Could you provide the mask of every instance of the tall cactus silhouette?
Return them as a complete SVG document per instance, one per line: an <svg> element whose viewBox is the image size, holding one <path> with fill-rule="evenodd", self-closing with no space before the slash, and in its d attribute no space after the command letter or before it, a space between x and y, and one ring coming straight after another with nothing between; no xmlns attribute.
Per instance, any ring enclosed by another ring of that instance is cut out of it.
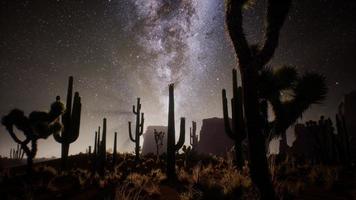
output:
<svg viewBox="0 0 356 200"><path fill-rule="evenodd" d="M224 88L222 91L223 116L224 120L225 132L230 139L234 140L234 145L236 160L236 164L238 168L242 169L244 162L242 151L242 141L245 139L246 135L244 123L243 109L242 96L242 88L238 87L237 80L237 72L234 68L232 72L233 76L233 97L231 100L232 123L230 127L230 120L228 112L228 106L226 94L226 90Z"/></svg>
<svg viewBox="0 0 356 200"><path fill-rule="evenodd" d="M57 133L53 134L54 138L57 142L61 143L62 147L61 152L61 161L62 169L65 169L66 167L68 157L69 149L70 144L77 140L79 136L80 123L81 115L81 97L80 97L78 92L75 92L74 97L73 99L73 77L71 76L69 77L67 95L66 108L65 112L62 117L63 129L61 133L62 134Z"/></svg>
<svg viewBox="0 0 356 200"><path fill-rule="evenodd" d="M192 147L192 151L196 151L197 149L198 141L198 137L196 133L196 122L194 121L192 121L192 127L190 129L190 144Z"/></svg>
<svg viewBox="0 0 356 200"><path fill-rule="evenodd" d="M117 132L115 132L114 135L114 142L113 149L113 153L112 157L113 155L112 159L113 167L117 162Z"/></svg>
<svg viewBox="0 0 356 200"><path fill-rule="evenodd" d="M131 121L128 122L129 132L129 136L131 141L135 143L135 160L138 161L139 161L140 157L140 137L143 133L144 121L144 113L141 113L141 107L140 98L137 98L137 106L133 105L133 112L136 116L136 124L135 133L135 137L133 137L131 129Z"/></svg>
<svg viewBox="0 0 356 200"><path fill-rule="evenodd" d="M101 161L102 159L104 163L106 160L107 155L106 154L106 138L107 124L107 120L105 117L103 120L102 137L100 144L100 153Z"/></svg>
<svg viewBox="0 0 356 200"><path fill-rule="evenodd" d="M174 84L170 84L169 87L169 101L168 120L168 124L167 145L167 177L169 181L176 181L177 177L175 169L176 157L176 153L183 145L185 141L185 118L182 117L180 121L180 132L179 139L177 145L175 142L175 127L174 106Z"/></svg>
<svg viewBox="0 0 356 200"><path fill-rule="evenodd" d="M97 152L97 141L98 133L99 132L95 131L95 138L94 136L95 140L94 138L94 144L93 155L96 156Z"/></svg>
<svg viewBox="0 0 356 200"><path fill-rule="evenodd" d="M261 199L276 199L276 195L272 183L266 156L266 148L264 132L264 123L261 114L261 108L258 87L259 71L270 61L274 54L278 45L280 32L289 11L291 0L267 0L267 12L264 39L261 44L250 46L244 32L243 21L243 12L245 4L250 0L226 0L226 23L229 35L232 41L235 52L238 59L238 64L242 81L244 116L248 138L249 154L249 161L251 178L259 190L261 195Z"/></svg>

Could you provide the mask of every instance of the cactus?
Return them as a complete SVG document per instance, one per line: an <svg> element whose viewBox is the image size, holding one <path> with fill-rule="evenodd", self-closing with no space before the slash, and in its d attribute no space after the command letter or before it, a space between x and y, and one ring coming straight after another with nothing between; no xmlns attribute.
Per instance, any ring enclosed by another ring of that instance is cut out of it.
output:
<svg viewBox="0 0 356 200"><path fill-rule="evenodd" d="M289 11L291 0L268 0L266 7L267 8L265 24L264 39L262 42L256 45L250 45L245 34L243 25L244 17L243 13L245 5L250 1L244 0L226 0L226 10L225 19L229 35L232 41L237 58L241 76L243 91L243 102L245 123L248 136L249 158L250 173L252 181L259 190L261 199L276 199L276 194L272 183L266 155L266 147L263 123L261 118L260 101L261 100L258 87L259 82L258 78L260 70L264 68L273 57L278 45L280 32Z"/></svg>
<svg viewBox="0 0 356 200"><path fill-rule="evenodd" d="M100 128L101 128L99 125L98 130L98 135L96 143L97 141L97 150L96 154L99 155L100 151L100 140L101 132Z"/></svg>
<svg viewBox="0 0 356 200"><path fill-rule="evenodd" d="M196 134L196 122L194 121L192 121L192 127L190 129L190 144L192 147L192 151L196 151L198 142L198 136Z"/></svg>
<svg viewBox="0 0 356 200"><path fill-rule="evenodd" d="M100 144L100 154L99 154L101 158L101 161L102 159L104 163L106 160L107 155L106 154L106 133L107 121L105 117L103 120L102 138Z"/></svg>
<svg viewBox="0 0 356 200"><path fill-rule="evenodd" d="M59 117L63 114L64 110L64 105L60 102L60 98L58 95L55 102L51 106L49 113L36 111L30 113L29 117L25 116L23 111L16 109L13 110L7 115L2 118L2 123L6 128L8 132L12 138L17 144L21 145L21 149L23 150L27 157L27 172L30 174L32 171L33 158L34 158L37 152L37 139L47 139L51 134L55 134L61 130L62 126L59 121ZM13 130L14 126L19 130L22 131L25 138L24 140L19 139ZM31 149L27 146L31 142Z"/></svg>
<svg viewBox="0 0 356 200"><path fill-rule="evenodd" d="M160 149L163 145L163 140L165 133L161 131L159 132L158 133L156 129L154 129L154 136L156 147L156 155L157 157L156 161L160 160L159 159L159 151Z"/></svg>
<svg viewBox="0 0 356 200"><path fill-rule="evenodd" d="M131 121L128 122L129 132L129 136L131 141L135 143L135 160L138 161L139 161L140 157L140 137L143 133L144 121L144 113L141 113L141 107L140 98L137 98L137 106L136 108L134 104L133 107L133 112L136 116L136 122L135 137L133 137L131 129Z"/></svg>
<svg viewBox="0 0 356 200"><path fill-rule="evenodd" d="M114 135L114 144L113 149L113 153L112 157L113 156L112 160L113 166L117 163L117 132L115 132Z"/></svg>
<svg viewBox="0 0 356 200"><path fill-rule="evenodd" d="M183 145L185 141L185 118L181 118L180 123L180 132L179 139L177 145L175 142L175 127L174 106L174 84L170 84L169 87L169 101L168 120L168 124L167 145L167 172L166 170L168 180L171 181L176 181L177 179L176 170L175 172L176 153Z"/></svg>
<svg viewBox="0 0 356 200"><path fill-rule="evenodd" d="M90 158L92 154L91 147L92 146L88 146L88 154L89 158Z"/></svg>
<svg viewBox="0 0 356 200"><path fill-rule="evenodd" d="M72 99L73 86L73 77L71 76L69 77L67 95L66 110L62 117L63 129L61 133L61 135L58 133L53 134L54 138L57 142L61 143L62 147L61 156L61 161L62 169L66 169L67 157L68 159L69 148L70 144L77 140L79 133L81 113L81 99L78 92L75 92L74 97L74 99Z"/></svg>
<svg viewBox="0 0 356 200"><path fill-rule="evenodd" d="M94 147L93 151L93 155L96 156L97 154L97 141L98 133L99 132L95 131Z"/></svg>
<svg viewBox="0 0 356 200"><path fill-rule="evenodd" d="M11 147L10 154L10 158L13 159L22 160L25 152L22 149L20 144L18 144L17 147L17 149L12 149Z"/></svg>
<svg viewBox="0 0 356 200"><path fill-rule="evenodd" d="M226 94L226 90L224 88L222 91L223 116L224 120L225 132L228 136L230 138L235 142L234 146L236 159L235 162L238 168L242 169L244 162L242 151L242 142L246 136L244 125L243 107L242 100L242 88L238 87L237 80L237 73L235 68L232 72L233 74L233 97L231 100L232 119L232 123L230 127L230 121L228 113L228 106Z"/></svg>

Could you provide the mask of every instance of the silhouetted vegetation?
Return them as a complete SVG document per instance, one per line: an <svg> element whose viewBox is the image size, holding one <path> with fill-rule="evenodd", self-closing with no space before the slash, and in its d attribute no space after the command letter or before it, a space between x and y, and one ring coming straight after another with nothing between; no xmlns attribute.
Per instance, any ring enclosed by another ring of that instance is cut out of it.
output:
<svg viewBox="0 0 356 200"><path fill-rule="evenodd" d="M65 112L62 117L62 121L63 127L60 135L59 132L54 132L53 137L54 135L54 139L62 145L61 155L62 163L62 169L66 169L66 164L69 151L69 148L70 144L77 140L79 136L80 120L81 116L81 99L78 92L75 92L74 97L73 99L73 77L69 77L67 95L66 107Z"/></svg>
<svg viewBox="0 0 356 200"><path fill-rule="evenodd" d="M169 92L168 119L168 123L167 144L167 177L169 181L173 182L177 180L175 167L176 165L176 154L183 145L185 141L185 118L182 117L180 120L180 132L178 142L176 145L175 138L175 127L174 106L174 84L170 84L169 87Z"/></svg>
<svg viewBox="0 0 356 200"><path fill-rule="evenodd" d="M232 72L233 76L233 97L231 101L232 122L230 127L230 120L228 112L228 106L226 94L226 90L224 88L222 91L223 114L225 128L225 132L234 142L236 164L239 169L242 169L244 162L242 146L242 141L246 138L246 134L244 118L243 113L242 92L242 88L238 87L237 80L237 72L234 68Z"/></svg>
<svg viewBox="0 0 356 200"><path fill-rule="evenodd" d="M60 102L60 98L61 97L57 96L56 101L52 104L49 112L32 111L28 117L25 116L23 111L16 109L13 110L7 115L2 118L2 123L6 128L11 137L16 143L20 145L26 155L27 159L28 170L29 174L32 170L33 159L36 155L37 151L37 139L46 139L52 134L58 133L62 127L61 123L59 122L59 118L64 112L64 105ZM24 140L19 139L14 130L14 126L25 136ZM31 148L27 146L30 143Z"/></svg>
<svg viewBox="0 0 356 200"><path fill-rule="evenodd" d="M131 141L135 143L135 149L136 161L139 161L140 155L140 149L141 151L140 142L140 137L141 137L143 133L144 123L144 113L141 113L141 107L140 98L137 98L137 106L133 105L133 109L132 110L136 117L136 124L135 133L135 137L133 137L131 129L131 121L128 122L129 130L129 136Z"/></svg>

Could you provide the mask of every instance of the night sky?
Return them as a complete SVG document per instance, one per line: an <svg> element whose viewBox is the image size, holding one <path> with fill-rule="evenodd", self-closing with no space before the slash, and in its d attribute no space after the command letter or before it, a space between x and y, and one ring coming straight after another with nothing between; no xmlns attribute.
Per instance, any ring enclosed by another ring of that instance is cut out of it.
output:
<svg viewBox="0 0 356 200"><path fill-rule="evenodd" d="M102 122L103 117L108 118L108 147L112 146L113 132L117 131L119 135L118 139L119 151L133 151L133 145L128 139L127 121L135 119L131 111L137 97L141 97L142 109L145 114L145 125L167 125L168 84L172 82L176 83L176 119L182 116L187 117L187 131L191 120L197 121L199 127L203 118L214 117L222 117L221 88L227 88L231 97L231 69L237 65L234 52L224 26L224 0L87 0L49 0L27 1L9 0L1 1L0 20L0 116L6 115L13 108L23 109L27 115L34 110L47 110L58 94L65 100L68 76L73 75L75 80L74 87L81 95L83 104L81 132L78 140L71 145L70 153L84 152L87 147L93 143L95 130ZM327 100L321 106L314 106L303 116L303 120L310 119L317 119L320 115L333 116L343 95L356 89L356 0L295 0L280 37L280 44L271 65L277 67L284 64L297 66L300 71L316 71L326 75L329 88ZM245 11L245 28L250 42L254 43L262 38L264 7L264 1L258 1L255 6ZM48 156L60 156L60 145L51 137L45 141L40 139L37 157ZM8 156L10 147L16 147L5 129L0 127L0 154Z"/></svg>

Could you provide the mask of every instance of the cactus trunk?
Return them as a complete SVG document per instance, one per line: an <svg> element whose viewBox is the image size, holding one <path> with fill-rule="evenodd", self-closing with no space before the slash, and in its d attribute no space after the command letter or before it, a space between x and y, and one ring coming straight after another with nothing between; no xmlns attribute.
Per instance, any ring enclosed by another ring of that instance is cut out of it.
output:
<svg viewBox="0 0 356 200"><path fill-rule="evenodd" d="M117 133L116 131L114 135L114 139L113 154L113 158L112 159L113 165L115 165L117 161Z"/></svg>
<svg viewBox="0 0 356 200"><path fill-rule="evenodd" d="M174 85L170 83L169 88L169 101L168 120L168 124L167 145L167 179L170 181L176 181L177 177L175 169L176 158L176 154L183 145L185 140L185 118L181 118L180 130L180 134L179 139L177 144L175 144L175 127L174 106Z"/></svg>
<svg viewBox="0 0 356 200"><path fill-rule="evenodd" d="M131 129L131 124L130 120L128 123L129 129L129 136L131 141L135 143L135 158L136 162L138 162L140 158L140 137L141 137L143 133L144 121L144 113L141 113L141 107L140 98L137 98L137 106L136 108L133 104L133 112L136 116L136 122L135 133L135 137L133 137Z"/></svg>
<svg viewBox="0 0 356 200"><path fill-rule="evenodd" d="M244 123L243 109L242 96L242 88L238 87L237 80L237 72L234 68L232 72L233 76L233 98L231 99L232 123L230 127L230 121L228 113L228 106L226 94L226 90L223 88L222 92L223 114L225 130L225 133L233 140L235 144L234 148L235 152L235 163L238 168L242 169L244 162L242 151L242 141L245 139L246 135Z"/></svg>
<svg viewBox="0 0 356 200"><path fill-rule="evenodd" d="M62 169L66 169L67 161L69 150L70 144L77 140L79 136L80 121L81 115L81 99L78 92L75 92L74 97L73 99L73 76L69 77L67 95L66 108L65 112L62 117L63 129L63 130L60 136L59 133L54 133L53 135L56 141L60 143L61 143L62 147L61 154L61 163Z"/></svg>

